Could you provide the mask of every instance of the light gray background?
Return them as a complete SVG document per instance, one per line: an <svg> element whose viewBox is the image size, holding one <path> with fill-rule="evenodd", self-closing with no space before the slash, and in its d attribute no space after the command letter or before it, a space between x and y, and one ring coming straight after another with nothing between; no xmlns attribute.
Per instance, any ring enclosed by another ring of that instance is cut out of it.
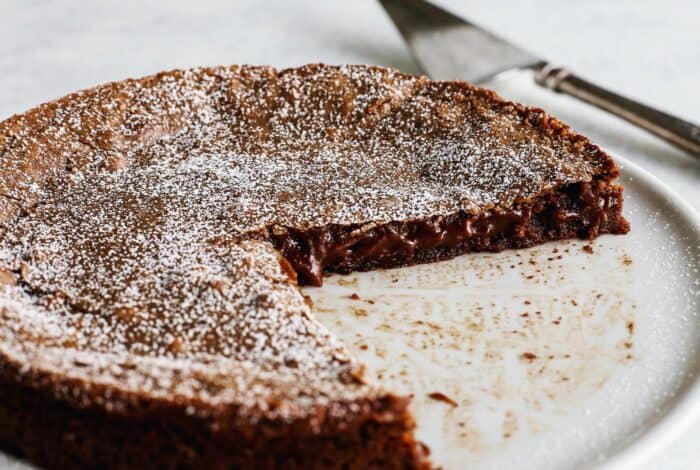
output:
<svg viewBox="0 0 700 470"><path fill-rule="evenodd" d="M146 1L93 1L0 0L0 119L75 90L104 82L180 67L237 63L271 64L282 67L312 62L347 63L371 63L393 66L409 72L417 71L399 36L379 6L371 0L299 1L218 1L202 0ZM541 54L562 63L590 79L695 122L700 122L700 3L694 0L626 0L622 1L592 0L581 2L555 0L451 1L443 0L438 2ZM700 205L700 163L616 119L562 97L550 111L609 150L629 158L661 178L698 209ZM647 468L691 469L700 459L700 422ZM514 99L529 100L527 90L518 93L498 82L492 85Z"/></svg>

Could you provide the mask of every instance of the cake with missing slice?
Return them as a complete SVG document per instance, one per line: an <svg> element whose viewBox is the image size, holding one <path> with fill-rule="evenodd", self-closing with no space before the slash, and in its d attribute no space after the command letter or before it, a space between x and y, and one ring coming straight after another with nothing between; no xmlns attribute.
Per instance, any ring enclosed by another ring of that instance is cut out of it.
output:
<svg viewBox="0 0 700 470"><path fill-rule="evenodd" d="M504 101L493 93L461 82L438 82L378 67L310 65L286 70L250 66L192 69L114 83L70 95L0 123L0 437L5 448L47 467L128 468L136 462L148 468L429 468L428 450L413 439L409 400L362 378L362 368L331 333L317 323L296 282L320 285L324 273L385 268L435 261L468 252L527 247L550 240L627 232L616 165L603 151L543 111Z"/></svg>

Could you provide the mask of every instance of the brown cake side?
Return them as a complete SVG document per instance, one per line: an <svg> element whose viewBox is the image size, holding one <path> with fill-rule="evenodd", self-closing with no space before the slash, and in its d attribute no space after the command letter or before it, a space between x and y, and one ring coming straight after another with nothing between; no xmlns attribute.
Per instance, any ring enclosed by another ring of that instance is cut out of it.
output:
<svg viewBox="0 0 700 470"><path fill-rule="evenodd" d="M406 222L393 222L364 229L356 227L326 227L298 232L292 231L273 237L273 243L292 264L302 283L320 286L325 272L347 273L382 268L391 268L448 259L469 252L488 251L497 252L506 249L530 247L547 241L572 238L592 238L605 233L621 234L629 230L628 224L621 216L622 196L620 187L596 180L590 183L578 183L567 185L557 191L548 192L503 212L496 211L475 215L464 212Z"/></svg>
<svg viewBox="0 0 700 470"><path fill-rule="evenodd" d="M0 440L43 465L126 468L134 460L161 467L350 468L420 468L427 466L426 450L413 440L408 400L364 382L358 366L332 334L315 322L294 280L320 285L323 272L347 272L433 261L466 252L524 247L555 239L627 232L615 163L600 149L541 111L503 101L494 94L459 82L435 82L376 67L314 65L280 71L258 66L177 71L107 85L71 95L0 123L1 300L0 349Z"/></svg>
<svg viewBox="0 0 700 470"><path fill-rule="evenodd" d="M0 439L3 449L19 457L49 468L132 468L135 461L145 468L267 468L271 469L384 468L394 469L429 468L426 449L414 441L412 434L412 420L407 409L407 399L391 396L379 400L355 402L346 413L356 418L317 427L312 422L282 423L276 421L243 423L234 427L226 422L231 418L223 413L205 418L188 415L183 404L155 403L147 397L134 397L132 406L127 413L108 411L98 406L85 408L73 406L34 385L22 387L16 383L15 372L0 383L0 418L3 424ZM324 411L318 410L318 420L322 422ZM217 419L227 427L216 428Z"/></svg>

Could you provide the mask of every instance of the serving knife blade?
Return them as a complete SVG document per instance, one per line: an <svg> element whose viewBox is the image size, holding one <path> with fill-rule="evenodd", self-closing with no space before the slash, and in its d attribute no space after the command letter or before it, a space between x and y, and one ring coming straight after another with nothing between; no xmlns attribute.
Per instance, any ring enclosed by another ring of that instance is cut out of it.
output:
<svg viewBox="0 0 700 470"><path fill-rule="evenodd" d="M379 0L408 44L414 58L422 70L436 80L451 80L460 79L475 83L487 81L499 73L516 68L529 68L539 66L543 61L524 49L513 45L478 26L428 2L412 0Z"/></svg>
<svg viewBox="0 0 700 470"><path fill-rule="evenodd" d="M531 69L536 83L551 90L568 94L620 117L644 129L700 159L700 126L676 117L610 91L581 78L564 68L550 63L467 20L461 18L425 0L379 0L407 43L414 58L423 72L438 80L465 80L478 84L489 80L502 72L514 69Z"/></svg>

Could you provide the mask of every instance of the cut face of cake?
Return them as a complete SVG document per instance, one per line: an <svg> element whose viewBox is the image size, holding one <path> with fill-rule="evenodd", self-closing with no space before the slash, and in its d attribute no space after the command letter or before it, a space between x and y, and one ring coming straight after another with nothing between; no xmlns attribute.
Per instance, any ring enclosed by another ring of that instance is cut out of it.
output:
<svg viewBox="0 0 700 470"><path fill-rule="evenodd" d="M627 232L615 163L600 149L542 111L503 101L491 92L459 82L436 82L377 67L312 65L279 71L265 67L238 66L177 71L105 85L66 97L0 123L0 298L0 440L42 465L125 468L136 462L167 468L428 468L427 450L413 439L408 400L363 379L362 368L333 335L316 321L296 282L320 285L324 273L394 267L440 260L467 252L527 247L550 240Z"/></svg>

